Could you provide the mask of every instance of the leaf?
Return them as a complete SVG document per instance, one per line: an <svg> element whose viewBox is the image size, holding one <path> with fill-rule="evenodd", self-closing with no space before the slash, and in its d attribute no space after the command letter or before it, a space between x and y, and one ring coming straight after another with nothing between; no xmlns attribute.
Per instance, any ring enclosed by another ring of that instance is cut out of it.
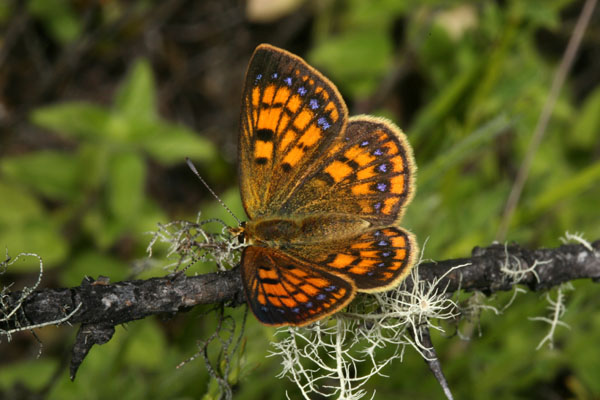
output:
<svg viewBox="0 0 600 400"><path fill-rule="evenodd" d="M115 98L115 110L119 113L129 118L148 120L152 120L156 118L156 97L154 80L151 66L147 60L139 59L134 64L130 71L126 80L119 88Z"/></svg>
<svg viewBox="0 0 600 400"><path fill-rule="evenodd" d="M98 248L105 250L114 244L122 234L124 229L128 226L124 221L116 219L106 213L99 203L94 207L89 209L82 219L82 224L84 231L92 237L95 243Z"/></svg>
<svg viewBox="0 0 600 400"><path fill-rule="evenodd" d="M146 172L146 166L140 155L133 153L117 153L112 156L109 167L107 186L108 200L108 207L112 215L118 220L129 221L136 219L141 207L144 197L144 192Z"/></svg>
<svg viewBox="0 0 600 400"><path fill-rule="evenodd" d="M6 182L0 180L0 228L0 232L8 226L18 225L23 224L30 220L35 220L44 217L44 211L39 201L30 193L24 190L20 186L14 185L10 185ZM1 241L0 246L4 245Z"/></svg>
<svg viewBox="0 0 600 400"><path fill-rule="evenodd" d="M365 97L373 92L390 66L392 51L392 47L387 32L382 29L373 29L359 32L350 31L340 36L329 38L315 46L308 56L311 62L320 67L333 82L349 93L350 97Z"/></svg>
<svg viewBox="0 0 600 400"><path fill-rule="evenodd" d="M33 123L44 128L54 131L58 134L66 138L75 139L87 139L96 140L105 136L111 118L109 113L104 109L98 106L81 102L71 102L39 108L33 111L30 116Z"/></svg>
<svg viewBox="0 0 600 400"><path fill-rule="evenodd" d="M44 211L42 206L33 196L17 187L11 186L5 182L0 182L0 246L8 250L10 255L15 255L22 252L35 253L43 257L45 269L55 266L66 258L69 248L67 243L62 236L58 224L52 221ZM12 272L33 271L39 269L39 262L37 258L27 257L10 266Z"/></svg>
<svg viewBox="0 0 600 400"><path fill-rule="evenodd" d="M80 171L80 167L78 158L68 153L56 151L39 151L22 156L6 158L0 162L0 169L5 176L22 185L34 188L34 190L51 199L58 200L66 200L74 198L78 193L78 178Z"/></svg>
<svg viewBox="0 0 600 400"><path fill-rule="evenodd" d="M31 14L39 19L49 32L54 39L64 44L71 42L78 38L82 30L81 20L76 15L71 8L72 2L60 0L31 0L26 3Z"/></svg>
<svg viewBox="0 0 600 400"><path fill-rule="evenodd" d="M600 134L600 88L597 88L588 96L581 108L581 110L575 121L571 134L567 135L568 141L581 147L592 147L597 145Z"/></svg>
<svg viewBox="0 0 600 400"><path fill-rule="evenodd" d="M0 229L0 244L9 250L9 254L14 255L21 253L34 253L40 255L43 259L45 270L56 266L65 260L68 254L69 247L67 242L62 237L59 227L45 217L44 219L31 220L21 224L7 226ZM40 268L38 258L28 257L11 265L10 268L12 272L36 271Z"/></svg>
<svg viewBox="0 0 600 400"><path fill-rule="evenodd" d="M213 143L187 128L171 124L154 122L155 130L152 136L141 142L140 146L161 163L168 165L180 163L187 157L197 161L211 161L216 159L217 155L217 149Z"/></svg>

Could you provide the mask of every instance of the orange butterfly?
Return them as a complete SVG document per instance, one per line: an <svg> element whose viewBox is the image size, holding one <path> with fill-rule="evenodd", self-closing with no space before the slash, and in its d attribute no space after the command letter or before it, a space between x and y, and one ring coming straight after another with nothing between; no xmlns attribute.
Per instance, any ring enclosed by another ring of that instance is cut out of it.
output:
<svg viewBox="0 0 600 400"><path fill-rule="evenodd" d="M416 169L411 148L402 132L391 121L366 115L349 118L347 108L337 89L328 79L297 56L270 45L262 44L255 50L248 68L243 92L239 144L239 170L242 201L249 220L238 229L248 246L244 248L241 264L244 289L250 308L262 323L270 325L305 325L336 312L348 304L358 292L380 292L397 286L412 268L417 254L417 244L412 233L396 226L414 193Z"/></svg>

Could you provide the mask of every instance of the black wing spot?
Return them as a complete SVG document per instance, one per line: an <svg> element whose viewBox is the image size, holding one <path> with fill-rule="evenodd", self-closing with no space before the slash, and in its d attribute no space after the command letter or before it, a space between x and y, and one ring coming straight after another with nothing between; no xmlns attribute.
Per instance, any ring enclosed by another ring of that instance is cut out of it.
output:
<svg viewBox="0 0 600 400"><path fill-rule="evenodd" d="M274 136L274 132L270 129L260 129L256 131L256 135L258 139L259 140L267 142L268 141L272 141Z"/></svg>
<svg viewBox="0 0 600 400"><path fill-rule="evenodd" d="M347 164L349 166L354 170L355 170L359 169L360 165L354 160L348 159L347 157L343 156L339 158L339 162L340 161Z"/></svg>
<svg viewBox="0 0 600 400"><path fill-rule="evenodd" d="M257 157L255 160L256 163L260 165L264 165L268 162L268 158L264 157Z"/></svg>
<svg viewBox="0 0 600 400"><path fill-rule="evenodd" d="M289 163L283 163L282 166L281 166L284 172L288 172L291 171L292 167Z"/></svg>

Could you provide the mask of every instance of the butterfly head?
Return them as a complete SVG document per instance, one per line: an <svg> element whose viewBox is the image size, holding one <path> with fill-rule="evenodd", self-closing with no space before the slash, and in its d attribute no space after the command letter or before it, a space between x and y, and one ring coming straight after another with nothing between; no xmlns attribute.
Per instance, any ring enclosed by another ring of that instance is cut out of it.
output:
<svg viewBox="0 0 600 400"><path fill-rule="evenodd" d="M246 242L247 235L246 222L247 221L243 221L236 227L229 227L228 230L229 232L234 238L237 237L240 244L242 244Z"/></svg>

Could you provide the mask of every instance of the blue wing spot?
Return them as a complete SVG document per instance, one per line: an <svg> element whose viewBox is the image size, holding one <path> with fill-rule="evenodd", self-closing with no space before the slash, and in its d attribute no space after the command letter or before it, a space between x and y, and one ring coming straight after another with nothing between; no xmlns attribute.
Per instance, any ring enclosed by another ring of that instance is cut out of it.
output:
<svg viewBox="0 0 600 400"><path fill-rule="evenodd" d="M387 246L390 244L387 241L383 240L381 240L378 244L378 246Z"/></svg>
<svg viewBox="0 0 600 400"><path fill-rule="evenodd" d="M317 300L321 300L319 301L325 300L327 296L326 295L321 293L322 294L319 294L316 296Z"/></svg>
<svg viewBox="0 0 600 400"><path fill-rule="evenodd" d="M309 301L305 303L304 304L306 308L311 308L313 307L313 303L311 301Z"/></svg>
<svg viewBox="0 0 600 400"><path fill-rule="evenodd" d="M280 308L277 308L277 311L282 314L286 313L285 312L285 310Z"/></svg>
<svg viewBox="0 0 600 400"><path fill-rule="evenodd" d="M379 171L382 172L387 172L387 164L381 164L378 168Z"/></svg>
<svg viewBox="0 0 600 400"><path fill-rule="evenodd" d="M335 285L331 285L331 286L325 288L326 291L330 292L336 289L337 287Z"/></svg>
<svg viewBox="0 0 600 400"><path fill-rule="evenodd" d="M296 307L291 310L295 313L299 313L300 312L300 308Z"/></svg>
<svg viewBox="0 0 600 400"><path fill-rule="evenodd" d="M360 145L361 147L365 147L365 146L369 145L369 141L363 141Z"/></svg>
<svg viewBox="0 0 600 400"><path fill-rule="evenodd" d="M303 96L307 93L307 91L304 87L300 87L299 89L298 87L298 93Z"/></svg>
<svg viewBox="0 0 600 400"><path fill-rule="evenodd" d="M255 81L259 81L262 77L262 74L257 74L259 75L256 75Z"/></svg>
<svg viewBox="0 0 600 400"><path fill-rule="evenodd" d="M377 149L372 153L377 156L383 155L383 151L381 149Z"/></svg>
<svg viewBox="0 0 600 400"><path fill-rule="evenodd" d="M261 306L260 308L263 312L267 312L270 310L265 306Z"/></svg>
<svg viewBox="0 0 600 400"><path fill-rule="evenodd" d="M374 274L374 272L370 271L366 274L369 276L373 276Z"/></svg>
<svg viewBox="0 0 600 400"><path fill-rule="evenodd" d="M278 73L273 73L272 76L273 79L276 79L278 77Z"/></svg>
<svg viewBox="0 0 600 400"><path fill-rule="evenodd" d="M382 254L383 257L389 257L392 253L388 251L384 252Z"/></svg>
<svg viewBox="0 0 600 400"><path fill-rule="evenodd" d="M292 84L292 78L290 77L286 77L284 80L285 83L289 86L293 85Z"/></svg>
<svg viewBox="0 0 600 400"><path fill-rule="evenodd" d="M376 211L380 211L382 205L381 202L376 202L378 203L374 204L374 208ZM378 236L377 233L378 232L380 231L377 231L376 234L376 236Z"/></svg>
<svg viewBox="0 0 600 400"><path fill-rule="evenodd" d="M327 118L322 117L317 120L317 124L323 128L325 130L329 128L331 126L326 119Z"/></svg>
<svg viewBox="0 0 600 400"><path fill-rule="evenodd" d="M377 263L377 267L383 267L386 265L384 264L386 263L382 262L378 264Z"/></svg>
<svg viewBox="0 0 600 400"><path fill-rule="evenodd" d="M314 110L318 109L319 107L318 101L315 99L311 99L309 102L310 108Z"/></svg>
<svg viewBox="0 0 600 400"><path fill-rule="evenodd" d="M387 191L387 184L385 183L378 183L376 186L379 191L383 192Z"/></svg>

